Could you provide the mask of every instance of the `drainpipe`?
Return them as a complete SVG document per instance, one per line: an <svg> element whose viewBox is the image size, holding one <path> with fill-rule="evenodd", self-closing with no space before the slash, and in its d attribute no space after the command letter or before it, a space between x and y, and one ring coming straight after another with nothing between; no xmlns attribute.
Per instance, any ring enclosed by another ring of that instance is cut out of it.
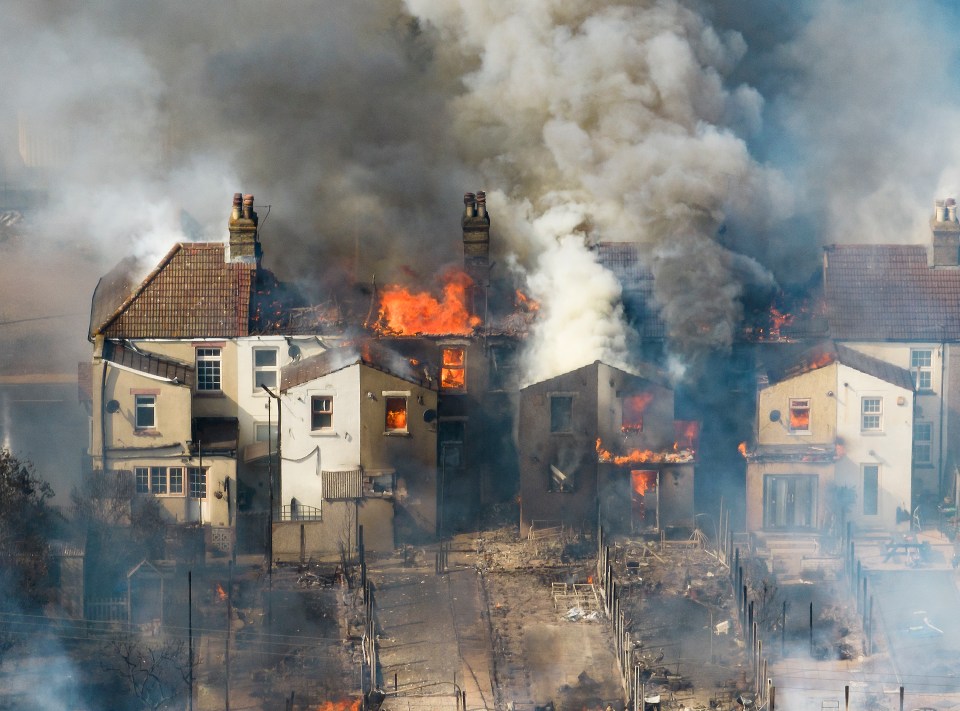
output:
<svg viewBox="0 0 960 711"><path fill-rule="evenodd" d="M939 422L940 426L938 448L938 500L942 497L944 488L944 453L945 427L944 417L945 383L946 352L945 327L942 327L941 356L941 371L939 409Z"/></svg>

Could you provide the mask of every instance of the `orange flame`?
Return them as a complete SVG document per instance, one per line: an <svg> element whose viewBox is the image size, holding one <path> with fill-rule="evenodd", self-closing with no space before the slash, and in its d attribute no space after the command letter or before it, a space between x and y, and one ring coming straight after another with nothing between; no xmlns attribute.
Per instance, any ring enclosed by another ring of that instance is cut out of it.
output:
<svg viewBox="0 0 960 711"><path fill-rule="evenodd" d="M824 352L810 359L806 367L811 370L816 369L831 364L834 360L834 354L830 352Z"/></svg>
<svg viewBox="0 0 960 711"><path fill-rule="evenodd" d="M216 585L216 591L219 601L227 601L227 594L218 582Z"/></svg>
<svg viewBox="0 0 960 711"><path fill-rule="evenodd" d="M631 485L634 493L640 496L644 496L646 492L656 486L656 471L644 470L631 470Z"/></svg>
<svg viewBox="0 0 960 711"><path fill-rule="evenodd" d="M386 411L385 420L386 430L407 430L407 411L406 398L400 397L387 397L385 407Z"/></svg>
<svg viewBox="0 0 960 711"><path fill-rule="evenodd" d="M782 326L788 326L792 324L795 318L793 314L784 313L775 308L771 308L770 313L771 323L769 332L772 337L779 337Z"/></svg>
<svg viewBox="0 0 960 711"><path fill-rule="evenodd" d="M625 455L615 455L602 447L601 439L599 437L596 441L596 450L599 463L609 463L619 466L630 464L657 463L685 463L694 461L694 452L690 449L676 449L669 451L659 451L635 449Z"/></svg>
<svg viewBox="0 0 960 711"><path fill-rule="evenodd" d="M440 373L440 380L441 388L448 390L463 390L465 386L465 348L454 347L452 348L444 348L442 352L442 363Z"/></svg>
<svg viewBox="0 0 960 711"><path fill-rule="evenodd" d="M439 335L452 334L469 335L481 322L480 318L470 314L467 304L467 290L474 282L465 272L454 270L445 275L442 301L426 292L412 292L406 288L396 285L389 286L382 292L377 329L391 335Z"/></svg>
<svg viewBox="0 0 960 711"><path fill-rule="evenodd" d="M746 459L748 451L747 446L747 442L744 441L739 444L737 449L741 455Z"/></svg>
<svg viewBox="0 0 960 711"><path fill-rule="evenodd" d="M676 440L674 447L676 452L682 449L697 450L700 430L700 425L699 421L691 420L676 420L674 424Z"/></svg>
<svg viewBox="0 0 960 711"><path fill-rule="evenodd" d="M622 399L622 419L621 430L623 433L642 432L643 428L643 413L654 397L652 393L648 393L644 392L625 397Z"/></svg>
<svg viewBox="0 0 960 711"><path fill-rule="evenodd" d="M317 706L316 711L360 711L361 705L359 700L342 700L340 701L327 701Z"/></svg>
<svg viewBox="0 0 960 711"><path fill-rule="evenodd" d="M540 308L540 303L528 296L518 289L515 292L516 299L515 300L516 307L520 310L528 312L538 312Z"/></svg>

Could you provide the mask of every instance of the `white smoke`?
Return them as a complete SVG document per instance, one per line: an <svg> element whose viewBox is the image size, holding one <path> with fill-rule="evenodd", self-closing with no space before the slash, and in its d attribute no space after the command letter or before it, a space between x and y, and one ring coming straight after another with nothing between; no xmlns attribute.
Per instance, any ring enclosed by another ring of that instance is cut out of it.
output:
<svg viewBox="0 0 960 711"><path fill-rule="evenodd" d="M741 313L742 284L730 266L733 257L713 237L728 218L762 231L791 213L791 194L779 173L752 160L745 139L761 125L762 97L748 86L725 87L724 77L746 51L742 37L734 32L719 34L697 13L678 1L621 3L544 0L517 6L498 0L457 3L407 0L412 12L435 26L449 61L476 67L464 77L464 94L453 103L458 129L489 184L505 186L506 197L496 208L518 213L505 217L519 259L530 271L529 282L545 313L533 335L527 380L540 380L600 358L626 362L629 334L615 303L619 292L584 245L597 240L643 244L673 349L693 359L701 349L729 347ZM526 219L531 229L514 229ZM571 337L576 326L584 336Z"/></svg>

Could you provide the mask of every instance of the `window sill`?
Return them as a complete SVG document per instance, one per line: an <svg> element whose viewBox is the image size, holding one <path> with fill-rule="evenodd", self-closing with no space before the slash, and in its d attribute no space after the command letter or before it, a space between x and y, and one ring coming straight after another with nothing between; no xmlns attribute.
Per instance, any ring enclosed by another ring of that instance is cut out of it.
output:
<svg viewBox="0 0 960 711"><path fill-rule="evenodd" d="M140 428L142 429L135 429L133 435L139 437L157 438L162 437L162 433L155 429Z"/></svg>
<svg viewBox="0 0 960 711"><path fill-rule="evenodd" d="M936 468L932 462L914 462L913 469L933 470Z"/></svg>
<svg viewBox="0 0 960 711"><path fill-rule="evenodd" d="M869 437L876 436L881 436L885 435L885 432L881 430L861 430L861 435Z"/></svg>
<svg viewBox="0 0 960 711"><path fill-rule="evenodd" d="M328 429L318 430L310 430L310 437L337 437L338 433L332 428Z"/></svg>
<svg viewBox="0 0 960 711"><path fill-rule="evenodd" d="M226 397L225 394L221 389L217 391L195 391L194 396L198 398L222 398Z"/></svg>
<svg viewBox="0 0 960 711"><path fill-rule="evenodd" d="M411 433L406 430L402 431L386 431L382 434L386 437L410 437Z"/></svg>
<svg viewBox="0 0 960 711"><path fill-rule="evenodd" d="M809 430L789 430L789 434L793 436L812 436L812 432Z"/></svg>

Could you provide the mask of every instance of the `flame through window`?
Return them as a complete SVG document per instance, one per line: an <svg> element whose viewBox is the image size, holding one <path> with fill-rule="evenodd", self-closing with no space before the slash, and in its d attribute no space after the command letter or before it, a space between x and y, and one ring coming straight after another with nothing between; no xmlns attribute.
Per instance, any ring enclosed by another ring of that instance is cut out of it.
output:
<svg viewBox="0 0 960 711"><path fill-rule="evenodd" d="M789 405L789 422L791 431L798 432L808 432L810 429L810 400L806 398L804 399L791 399Z"/></svg>
<svg viewBox="0 0 960 711"><path fill-rule="evenodd" d="M622 408L621 431L624 433L639 432L643 432L643 413L653 398L652 393L639 393L630 396L624 397L622 401Z"/></svg>
<svg viewBox="0 0 960 711"><path fill-rule="evenodd" d="M404 397L387 397L385 401L385 430L389 432L407 432L407 399Z"/></svg>
<svg viewBox="0 0 960 711"><path fill-rule="evenodd" d="M465 349L460 347L452 347L442 349L442 363L440 375L440 383L442 388L446 390L465 390Z"/></svg>

